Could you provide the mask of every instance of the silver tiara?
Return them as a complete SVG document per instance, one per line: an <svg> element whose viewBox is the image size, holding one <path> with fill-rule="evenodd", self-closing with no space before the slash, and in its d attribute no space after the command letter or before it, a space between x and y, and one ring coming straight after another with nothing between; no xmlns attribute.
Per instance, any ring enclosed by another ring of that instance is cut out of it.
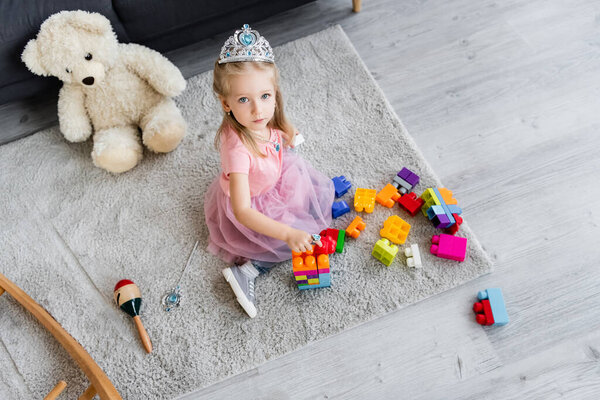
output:
<svg viewBox="0 0 600 400"><path fill-rule="evenodd" d="M241 30L236 30L234 34L227 39L221 50L218 63L221 64L231 62L254 61L258 61L274 63L274 57L272 49L267 40L256 31L250 28L248 24L244 24Z"/></svg>

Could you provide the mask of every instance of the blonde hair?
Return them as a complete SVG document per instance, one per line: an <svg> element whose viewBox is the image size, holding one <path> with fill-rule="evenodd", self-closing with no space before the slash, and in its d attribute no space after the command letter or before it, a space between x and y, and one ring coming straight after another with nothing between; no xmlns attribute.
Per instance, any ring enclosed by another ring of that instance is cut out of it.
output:
<svg viewBox="0 0 600 400"><path fill-rule="evenodd" d="M230 94L229 77L245 73L251 70L271 71L273 75L273 83L275 90L275 108L273 118L267 123L269 127L281 130L287 143L289 143L294 136L294 128L285 115L282 95L279 86L279 72L275 64L264 62L234 62L219 64L217 59L215 63L213 75L213 90L218 97L225 98ZM224 113L223 119L216 135L214 144L217 149L219 148L222 134L229 126L233 129L241 140L252 152L261 157L267 157L260 150L256 140L252 132L238 122L232 114Z"/></svg>

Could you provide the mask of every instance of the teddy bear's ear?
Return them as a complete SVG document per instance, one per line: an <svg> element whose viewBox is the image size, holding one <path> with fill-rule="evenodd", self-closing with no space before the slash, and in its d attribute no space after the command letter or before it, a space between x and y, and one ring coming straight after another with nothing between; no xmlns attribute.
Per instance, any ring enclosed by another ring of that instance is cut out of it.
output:
<svg viewBox="0 0 600 400"><path fill-rule="evenodd" d="M25 63L28 69L35 74L44 76L48 74L47 72L41 64L39 54L38 47L37 43L35 39L31 39L25 47L23 52L21 56L21 60Z"/></svg>
<svg viewBox="0 0 600 400"><path fill-rule="evenodd" d="M76 11L69 12L68 19L68 24L77 29L82 29L92 33L102 35L111 32L112 28L109 20L101 14L78 10Z"/></svg>

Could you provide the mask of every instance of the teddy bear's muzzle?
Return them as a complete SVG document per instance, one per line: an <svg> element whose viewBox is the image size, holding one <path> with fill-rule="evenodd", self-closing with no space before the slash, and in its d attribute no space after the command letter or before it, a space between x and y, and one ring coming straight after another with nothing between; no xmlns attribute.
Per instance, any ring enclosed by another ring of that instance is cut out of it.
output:
<svg viewBox="0 0 600 400"><path fill-rule="evenodd" d="M82 80L82 81L84 84L89 86L94 84L94 78L90 76L87 77Z"/></svg>

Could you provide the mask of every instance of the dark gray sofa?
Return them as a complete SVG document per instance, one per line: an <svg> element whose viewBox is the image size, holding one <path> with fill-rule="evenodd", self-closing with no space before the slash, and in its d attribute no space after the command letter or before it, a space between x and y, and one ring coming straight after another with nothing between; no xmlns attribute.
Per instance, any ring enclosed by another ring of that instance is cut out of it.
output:
<svg viewBox="0 0 600 400"><path fill-rule="evenodd" d="M0 4L0 103L0 112L11 112L11 104L18 104L19 110L28 109L27 118L36 119L35 111L38 104L48 104L50 99L55 99L61 84L58 79L51 77L40 77L30 73L20 59L21 53L28 40L35 37L42 22L51 14L64 10L75 10L79 9L101 13L109 19L120 41L139 43L163 53L185 46L241 26L244 23L252 23L314 0L164 0L42 0L38 1L2 0ZM0 144L22 137L28 132L14 133L9 130L0 130Z"/></svg>

